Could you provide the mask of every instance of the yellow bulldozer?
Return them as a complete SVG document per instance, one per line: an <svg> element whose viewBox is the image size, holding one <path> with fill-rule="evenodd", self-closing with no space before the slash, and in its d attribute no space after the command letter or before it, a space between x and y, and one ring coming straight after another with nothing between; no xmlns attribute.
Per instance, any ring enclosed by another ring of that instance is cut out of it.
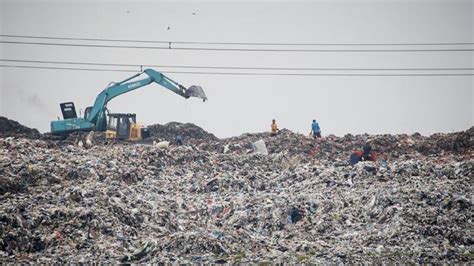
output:
<svg viewBox="0 0 474 266"><path fill-rule="evenodd" d="M134 114L113 113L108 115L108 119L107 128L105 132L105 138L109 140L114 139L126 140L131 141L140 141L146 139L150 137L150 132L147 127L136 123L136 115Z"/></svg>

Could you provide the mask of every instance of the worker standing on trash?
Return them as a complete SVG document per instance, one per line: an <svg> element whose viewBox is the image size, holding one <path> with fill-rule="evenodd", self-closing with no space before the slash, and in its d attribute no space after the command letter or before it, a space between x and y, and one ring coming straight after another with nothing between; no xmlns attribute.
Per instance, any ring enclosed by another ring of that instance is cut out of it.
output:
<svg viewBox="0 0 474 266"><path fill-rule="evenodd" d="M314 139L321 138L321 132L320 127L317 121L314 119L312 122L311 129L312 127L310 134Z"/></svg>
<svg viewBox="0 0 474 266"><path fill-rule="evenodd" d="M175 138L175 142L177 146L179 146L183 145L183 140L181 136L182 135L177 135Z"/></svg>
<svg viewBox="0 0 474 266"><path fill-rule="evenodd" d="M275 119L272 120L271 129L271 135L274 136L276 135L279 130L279 129L276 123Z"/></svg>

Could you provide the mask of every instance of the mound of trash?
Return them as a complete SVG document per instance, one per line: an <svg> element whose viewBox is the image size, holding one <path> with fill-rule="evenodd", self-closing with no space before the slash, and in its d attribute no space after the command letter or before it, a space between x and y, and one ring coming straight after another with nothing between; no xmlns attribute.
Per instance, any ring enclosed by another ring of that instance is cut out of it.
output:
<svg viewBox="0 0 474 266"><path fill-rule="evenodd" d="M177 122L170 122L164 125L156 124L149 126L150 132L153 138L160 140L164 140L168 141L173 142L177 136L180 136L184 142L200 142L205 141L207 142L212 141L216 141L219 139L211 133L209 133L200 127L191 123L185 123L185 124Z"/></svg>
<svg viewBox="0 0 474 266"><path fill-rule="evenodd" d="M186 140L182 146L145 145L115 142L104 144L100 141L88 141L83 135L73 135L65 141L0 136L0 263L269 263L472 263L474 254L472 185L474 168L473 129L463 132L425 137L418 135L364 135L339 137L329 136L317 141L284 129L274 137L268 133L248 134L220 140L195 125L174 123L157 127L155 134L171 141L177 131ZM377 162L365 161L350 165L348 158L353 149L368 142L382 155ZM88 133L91 139L97 133Z"/></svg>
<svg viewBox="0 0 474 266"><path fill-rule="evenodd" d="M41 137L41 135L38 130L30 128L27 127L15 121L2 116L0 116L0 137L6 137L13 136L20 137L37 138Z"/></svg>
<svg viewBox="0 0 474 266"><path fill-rule="evenodd" d="M269 133L257 133L253 134L247 133L237 137L222 139L219 141L219 145L214 144L213 149L222 152L230 154L246 154L254 152L253 144L262 139L266 144L267 149L269 153L278 153L283 152L290 156L294 156L303 154L308 155L313 155L315 158L329 160L346 160L352 151L364 145L368 144L384 159L395 159L400 157L409 158L413 156L441 156L445 153L449 153L470 155L474 146L474 126L468 130L461 132L441 134L434 134L430 136L423 136L419 134L408 135L404 134L398 135L371 135L367 134L357 135L353 135L349 134L343 137L338 137L333 135L325 136L323 139L315 140L310 137L284 129L274 136Z"/></svg>

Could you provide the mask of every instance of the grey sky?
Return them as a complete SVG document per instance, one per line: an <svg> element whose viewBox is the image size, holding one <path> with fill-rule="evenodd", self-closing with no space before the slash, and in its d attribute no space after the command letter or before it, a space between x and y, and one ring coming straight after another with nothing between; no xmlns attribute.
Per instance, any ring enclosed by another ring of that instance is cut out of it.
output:
<svg viewBox="0 0 474 266"><path fill-rule="evenodd" d="M1 34L96 38L155 40L238 42L332 43L474 42L473 29L473 1L365 1L234 2L93 1L35 1L1 0ZM112 112L136 112L139 121L146 124L165 123L171 121L192 122L221 137L269 130L271 119L276 118L280 127L308 134L313 117L320 122L323 134L370 133L408 133L419 132L423 134L464 130L473 125L474 76L452 77L325 77L247 76L167 74L171 78L187 86L195 84L203 86L210 101L186 100L156 85L150 85L115 99L108 106ZM379 53L322 53L189 51L64 47L0 44L0 58L16 59L112 63L224 66L265 67L347 67L362 68L473 67L474 52ZM0 68L0 114L42 131L49 131L49 122L60 115L59 102L74 101L78 109L92 105L97 94L111 81L120 81L132 75L128 73Z"/></svg>

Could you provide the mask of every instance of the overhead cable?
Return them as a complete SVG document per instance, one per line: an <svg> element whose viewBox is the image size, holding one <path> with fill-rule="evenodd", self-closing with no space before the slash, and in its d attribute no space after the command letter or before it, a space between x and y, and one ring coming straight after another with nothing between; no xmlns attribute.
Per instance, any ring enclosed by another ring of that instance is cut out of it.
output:
<svg viewBox="0 0 474 266"><path fill-rule="evenodd" d="M167 71L165 70L161 72L168 73L193 74L210 75L236 75L243 76L241 75L254 76L339 76L343 77L344 76L348 77L353 76L400 76L398 77L407 76L474 76L474 73L426 73L404 74L350 74L328 73L274 73L236 72L216 72L194 71ZM95 71L122 72L139 72L139 71L120 69L110 69L88 68L75 68L53 67L38 66L16 65L0 65L0 67L11 68L23 68L38 69L61 70L88 71Z"/></svg>
<svg viewBox="0 0 474 266"><path fill-rule="evenodd" d="M101 48L110 48L133 49L142 49L165 50L174 50L197 51L221 51L244 52L341 52L345 53L350 52L354 53L377 52L379 53L384 52L472 52L474 49L470 48L464 48L428 49L269 49L263 48L259 49L255 48L217 48L195 47L177 47L143 46L121 45L110 45L90 44L68 43L33 42L11 41L2 41L0 43L11 44L30 45L53 46L76 47Z"/></svg>
<svg viewBox="0 0 474 266"><path fill-rule="evenodd" d="M62 37L46 36L24 35L0 34L0 37L16 38L37 39L63 40L86 41L116 42L141 43L157 43L166 44L170 43L181 44L192 44L215 45L247 45L278 46L423 46L466 45L474 45L474 42L437 42L405 43L292 43L270 42L220 42L198 41L182 41L160 40L143 40L121 39L99 38Z"/></svg>
<svg viewBox="0 0 474 266"><path fill-rule="evenodd" d="M474 68L459 67L449 68L321 68L291 67L255 67L211 66L182 65L165 65L143 64L144 65L136 64L103 63L91 62L84 62L62 61L36 60L10 59L0 59L0 61L9 62L29 63L48 64L75 65L104 66L133 67L145 67L168 68L204 69L214 69L237 70L282 70L297 71L301 70L312 71L467 71L474 70Z"/></svg>

